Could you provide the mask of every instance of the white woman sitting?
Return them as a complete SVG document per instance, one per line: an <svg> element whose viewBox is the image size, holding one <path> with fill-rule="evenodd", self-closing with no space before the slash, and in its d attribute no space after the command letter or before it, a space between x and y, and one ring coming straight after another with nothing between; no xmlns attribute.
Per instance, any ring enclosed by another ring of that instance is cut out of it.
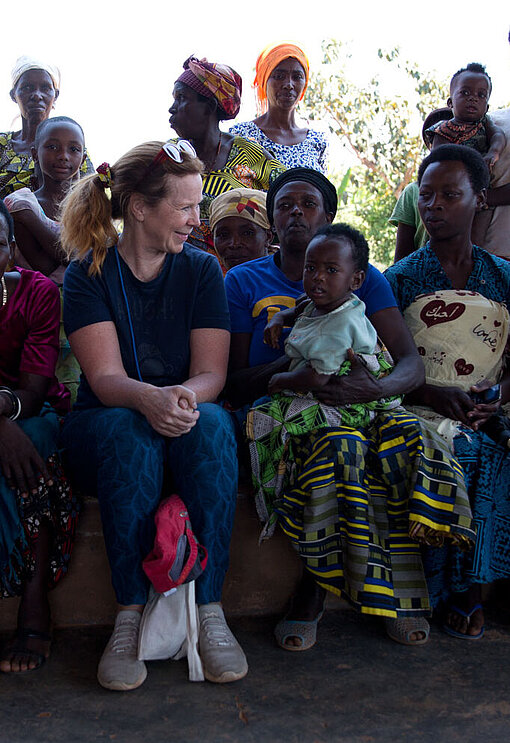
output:
<svg viewBox="0 0 510 743"><path fill-rule="evenodd" d="M97 493L118 611L114 630L98 667L98 682L107 689L130 690L142 684L148 674L144 663L136 658L140 617L148 595L148 582L142 568L142 559L151 551L154 539L154 515L161 497L177 491L187 507L196 536L209 552L207 568L197 580L196 591L200 622L199 645L206 679L221 683L240 679L248 672L245 655L226 624L220 601L229 557L229 546L237 494L237 465L235 440L228 413L214 403L225 382L229 347L229 316L221 271L217 259L186 244L190 231L199 224L203 165L188 141L172 143L150 142L134 147L111 167L103 165L99 174L78 182L63 204L61 240L70 257L77 258L67 269L64 284L64 322L70 343L83 371L76 404L64 424L62 437L72 475L85 491ZM123 233L118 236L113 220L123 219Z"/></svg>
<svg viewBox="0 0 510 743"><path fill-rule="evenodd" d="M273 154L275 158L287 168L305 167L327 173L328 142L325 133L300 125L296 119L296 113L299 103L303 99L309 80L309 64L307 56L297 45L288 42L266 47L259 56L256 63L256 73L254 84L259 116L252 121L235 124L229 131L233 134L253 140Z"/></svg>

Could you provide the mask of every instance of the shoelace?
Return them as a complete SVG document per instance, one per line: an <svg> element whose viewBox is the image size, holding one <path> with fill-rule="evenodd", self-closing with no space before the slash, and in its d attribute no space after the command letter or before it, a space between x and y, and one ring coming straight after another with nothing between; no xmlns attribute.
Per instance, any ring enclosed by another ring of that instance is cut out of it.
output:
<svg viewBox="0 0 510 743"><path fill-rule="evenodd" d="M228 627L224 618L213 613L209 614L205 614L201 616L201 627L210 643L219 646L226 647L235 645L234 637Z"/></svg>
<svg viewBox="0 0 510 743"><path fill-rule="evenodd" d="M113 636L113 641L111 647L111 651L115 653L127 653L136 654L138 646L138 636L139 624L134 618L124 618L115 628Z"/></svg>

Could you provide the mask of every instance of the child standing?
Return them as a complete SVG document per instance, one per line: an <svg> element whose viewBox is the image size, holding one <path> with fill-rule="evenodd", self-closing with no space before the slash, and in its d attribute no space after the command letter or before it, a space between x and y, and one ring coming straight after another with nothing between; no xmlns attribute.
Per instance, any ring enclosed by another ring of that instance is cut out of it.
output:
<svg viewBox="0 0 510 743"><path fill-rule="evenodd" d="M27 188L20 189L5 197L4 201L13 218L17 251L14 262L24 268L39 271L53 280L61 290L66 264L59 242L60 228L58 220L60 205L72 184L80 175L80 169L86 158L84 135L81 126L71 118L60 116L44 120L37 128L32 153L32 157L39 171L40 188L34 193ZM60 352L56 372L58 380L70 389L73 403L79 381L80 369L71 351L61 323L60 332Z"/></svg>
<svg viewBox="0 0 510 743"><path fill-rule="evenodd" d="M18 251L16 262L24 267L39 271L52 278L58 285L62 284L65 269L64 258L59 246L60 227L58 221L58 215L60 204L74 181L79 178L80 168L86 157L83 131L78 123L67 117L61 116L44 120L37 128L31 155L39 170L41 187L34 193L27 188L22 188L5 197L5 203L13 218L15 226L15 234Z"/></svg>
<svg viewBox="0 0 510 743"><path fill-rule="evenodd" d="M307 247L303 277L304 288L309 300L294 308L276 313L265 328L265 341L276 348L284 325L294 326L285 344L286 355L291 359L289 372L273 375L269 384L271 400L255 407L248 414L247 431L258 512L269 535L275 522L272 506L284 486L288 468L290 437L309 433L320 428L342 426L362 429L380 412L400 406L401 398L397 397L337 407L323 405L312 393L327 384L331 375L343 375L349 372L353 364L362 363L376 378L387 374L392 368L382 352L377 353L377 333L365 314L365 304L351 292L361 287L368 264L369 247L363 235L347 224L334 224L320 229Z"/></svg>
<svg viewBox="0 0 510 743"><path fill-rule="evenodd" d="M506 144L506 138L502 129L491 122L487 115L488 103L492 89L492 82L484 66L478 63L469 63L466 67L459 70L452 77L450 83L450 96L447 101L447 106L453 110L453 118L447 121L441 121L428 128L425 132L425 140L431 150L442 144L462 144L473 148L482 154L490 170L498 160ZM472 231L472 241L476 244L483 246L486 231L490 222L490 215L479 212L475 218Z"/></svg>

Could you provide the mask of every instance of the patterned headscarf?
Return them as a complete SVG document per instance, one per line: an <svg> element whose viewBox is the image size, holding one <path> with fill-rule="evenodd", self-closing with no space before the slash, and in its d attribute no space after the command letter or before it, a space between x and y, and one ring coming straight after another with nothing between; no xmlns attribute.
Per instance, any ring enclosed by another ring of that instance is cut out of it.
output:
<svg viewBox="0 0 510 743"><path fill-rule="evenodd" d="M266 92L267 82L272 71L284 60L290 58L296 59L303 67L305 74L305 85L299 100L303 99L309 80L309 62L307 57L303 51L297 46L289 42L284 42L276 45L269 45L262 51L257 60L256 65L256 74L253 85L254 84L257 102L257 109L260 114L264 113L267 109L268 105Z"/></svg>
<svg viewBox="0 0 510 743"><path fill-rule="evenodd" d="M56 91L60 90L60 71L56 66L50 65L36 58L28 56L21 56L16 61L11 73L11 89L14 89L21 76L29 70L36 69L40 69L46 71L50 76Z"/></svg>
<svg viewBox="0 0 510 743"><path fill-rule="evenodd" d="M227 120L235 118L240 110L242 87L242 80L238 73L226 65L208 62L205 58L199 60L195 57L191 56L183 63L184 71L176 81L184 83L200 94L209 98L215 98L224 114L221 119Z"/></svg>
<svg viewBox="0 0 510 743"><path fill-rule="evenodd" d="M245 188L236 188L222 194L212 201L210 209L209 220L209 225L212 232L218 223L223 219L229 217L240 217L257 225L264 229L270 229L270 225L267 217L266 204L266 196L265 192L253 189Z"/></svg>

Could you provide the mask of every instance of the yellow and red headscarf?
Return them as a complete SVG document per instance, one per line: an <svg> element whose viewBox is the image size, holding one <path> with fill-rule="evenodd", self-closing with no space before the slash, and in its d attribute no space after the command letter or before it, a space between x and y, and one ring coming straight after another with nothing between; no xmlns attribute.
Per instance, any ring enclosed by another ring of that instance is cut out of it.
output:
<svg viewBox="0 0 510 743"><path fill-rule="evenodd" d="M226 120L235 118L240 108L242 88L242 80L238 73L227 65L209 62L204 57L201 61L192 56L183 63L184 71L176 81L187 85L203 96L210 98L216 98L218 104L224 114L221 118Z"/></svg>
<svg viewBox="0 0 510 743"><path fill-rule="evenodd" d="M257 107L259 114L264 113L268 107L266 89L268 79L273 70L284 60L290 58L296 59L303 67L305 74L305 85L299 100L303 99L309 80L309 62L307 57L303 51L293 43L287 42L269 45L262 51L257 60L256 65L256 75L254 80L254 84L257 102Z"/></svg>
<svg viewBox="0 0 510 743"><path fill-rule="evenodd" d="M264 229L270 229L266 208L266 193L261 191L247 188L232 189L220 195L212 201L210 209L209 220L209 225L212 232L218 223L223 219L229 217L240 217L257 225Z"/></svg>

